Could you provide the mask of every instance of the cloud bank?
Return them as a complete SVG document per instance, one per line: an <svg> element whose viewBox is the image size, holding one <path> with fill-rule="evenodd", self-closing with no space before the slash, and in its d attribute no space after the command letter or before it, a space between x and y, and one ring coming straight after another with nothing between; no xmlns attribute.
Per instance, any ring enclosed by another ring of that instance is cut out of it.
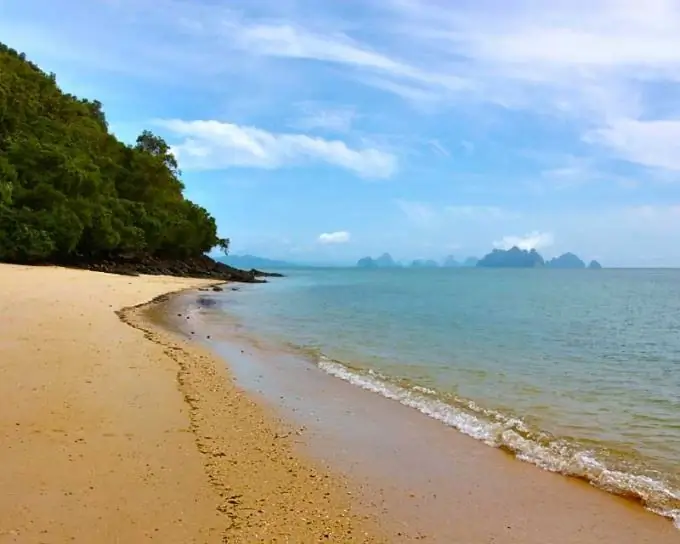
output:
<svg viewBox="0 0 680 544"><path fill-rule="evenodd" d="M322 162L349 170L363 177L382 179L391 177L397 170L397 160L394 155L374 148L353 149L341 140L328 140L301 134L275 133L257 128L210 120L185 121L177 119L157 120L156 124L180 138L180 142L172 146L174 152L182 162L183 168L205 170L224 169L235 166L273 169L308 162Z"/></svg>

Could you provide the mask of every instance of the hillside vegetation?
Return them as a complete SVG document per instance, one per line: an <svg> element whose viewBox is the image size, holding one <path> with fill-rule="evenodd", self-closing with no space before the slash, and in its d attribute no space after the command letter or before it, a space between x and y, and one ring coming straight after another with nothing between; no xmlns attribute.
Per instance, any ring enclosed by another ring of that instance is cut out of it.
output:
<svg viewBox="0 0 680 544"><path fill-rule="evenodd" d="M165 141L145 130L133 145L126 145L110 133L101 103L78 98L60 91L54 74L46 74L20 54L0 43L0 261L23 263L98 261L122 259L176 259L197 258L217 246L227 247L228 240L218 238L215 220L205 209L184 198L178 165Z"/></svg>

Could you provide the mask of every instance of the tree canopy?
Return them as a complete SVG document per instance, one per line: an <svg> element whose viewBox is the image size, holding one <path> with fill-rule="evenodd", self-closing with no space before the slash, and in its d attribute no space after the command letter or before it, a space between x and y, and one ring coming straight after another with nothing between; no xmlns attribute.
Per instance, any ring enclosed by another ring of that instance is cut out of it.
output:
<svg viewBox="0 0 680 544"><path fill-rule="evenodd" d="M203 208L185 198L178 164L167 143L149 131L144 131L133 145L126 145L111 134L100 102L83 99L62 92L57 85L55 75L45 73L19 53L0 43L0 260L14 262L55 262L77 259L95 260L120 256L153 256L178 259L200 255L217 246L228 248L228 240L219 238L214 218Z"/></svg>

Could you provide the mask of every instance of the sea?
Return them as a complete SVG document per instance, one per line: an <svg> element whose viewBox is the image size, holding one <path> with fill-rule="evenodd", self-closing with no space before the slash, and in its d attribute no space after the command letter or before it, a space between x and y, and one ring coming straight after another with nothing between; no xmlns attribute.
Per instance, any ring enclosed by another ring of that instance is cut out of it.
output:
<svg viewBox="0 0 680 544"><path fill-rule="evenodd" d="M672 519L680 529L680 270L456 269L317 269L281 270L287 277L221 294L219 309L238 321L241 330L296 350L325 373L395 400L483 442L540 468L585 480L607 491L636 500L652 511Z"/></svg>

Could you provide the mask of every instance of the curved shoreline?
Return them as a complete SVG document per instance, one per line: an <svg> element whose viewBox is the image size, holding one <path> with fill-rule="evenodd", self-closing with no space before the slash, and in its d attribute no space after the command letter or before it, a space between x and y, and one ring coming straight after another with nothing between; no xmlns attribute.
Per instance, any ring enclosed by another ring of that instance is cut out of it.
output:
<svg viewBox="0 0 680 544"><path fill-rule="evenodd" d="M198 450L202 455L204 469L212 486L221 499L217 509L228 520L223 535L225 542L268 542L282 539L293 542L322 541L373 543L383 541L367 515L357 516L350 497L353 489L344 479L294 452L288 437L295 434L295 430L279 421L234 385L224 361L205 349L176 337L164 319L168 311L167 305L177 293L171 293L117 312L122 322L144 333L145 338L162 347L166 355L177 364L177 384L189 409L190 427Z"/></svg>
<svg viewBox="0 0 680 544"><path fill-rule="evenodd" d="M499 542L528 544L548 542L590 543L615 541L629 544L677 542L678 534L672 523L642 508L641 504L598 490L584 481L537 469L496 448L492 448L405 405L332 376L294 351L240 329L235 319L216 310L216 299L224 295L211 293L196 295L186 293L180 306L192 314L190 327L182 327L186 333L201 332L193 337L227 360L238 384L273 408L288 421L305 427L303 446L336 469L348 474L351 480L362 482L364 492L380 505L382 516L389 527L400 526L433 542Z"/></svg>
<svg viewBox="0 0 680 544"><path fill-rule="evenodd" d="M212 285L216 282L155 276L129 277L62 268L0 265L0 282L4 287L0 302L0 396L3 400L0 424L0 542L150 542L203 544L213 542L383 542L372 522L353 504L346 481L295 452L275 418L232 383L223 361L205 351L155 327L142 314L167 298L167 293ZM127 307L137 307L121 311L127 327L115 312Z"/></svg>

